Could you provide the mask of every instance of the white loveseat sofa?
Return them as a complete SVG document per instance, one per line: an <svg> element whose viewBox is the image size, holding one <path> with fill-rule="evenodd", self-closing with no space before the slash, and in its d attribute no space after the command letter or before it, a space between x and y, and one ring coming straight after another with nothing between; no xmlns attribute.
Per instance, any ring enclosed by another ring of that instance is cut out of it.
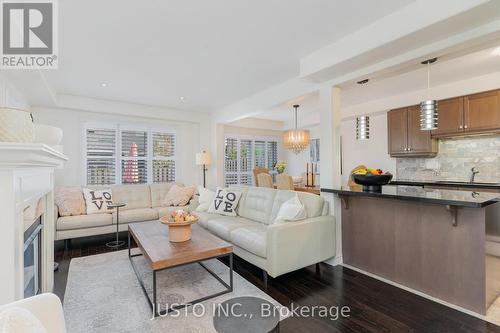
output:
<svg viewBox="0 0 500 333"><path fill-rule="evenodd" d="M267 273L274 277L323 261L334 256L336 251L335 230L335 221L333 216L329 215L328 203L321 197L310 193L289 191L258 187L231 187L231 189L243 192L237 207L237 217L232 217L204 212L195 212L199 217L198 224L219 237L233 244L235 254L264 270L264 279L267 280ZM282 204L296 194L305 207L307 218L299 221L274 222Z"/></svg>
<svg viewBox="0 0 500 333"><path fill-rule="evenodd" d="M119 210L119 230L124 231L128 230L128 223L155 220L169 214L172 210L179 209L193 210L197 205L197 201L192 199L188 206L178 206L162 207L162 203L167 193L173 184L184 186L180 183L159 183L148 185L122 185L110 186L114 202L126 203L127 205ZM56 219L56 240L63 240L81 237L112 233L116 231L116 213L110 213L83 215L69 216L60 217L58 213L58 207L56 206L54 212Z"/></svg>

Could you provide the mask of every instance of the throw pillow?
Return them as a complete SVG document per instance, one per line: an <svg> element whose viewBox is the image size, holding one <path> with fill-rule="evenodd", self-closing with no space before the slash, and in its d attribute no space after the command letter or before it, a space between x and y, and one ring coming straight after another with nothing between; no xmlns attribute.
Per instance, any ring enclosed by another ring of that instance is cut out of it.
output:
<svg viewBox="0 0 500 333"><path fill-rule="evenodd" d="M27 333L47 333L47 332L43 325L37 317L31 312L24 308L14 306L0 312L0 332L5 333L16 333L20 332Z"/></svg>
<svg viewBox="0 0 500 333"><path fill-rule="evenodd" d="M108 204L112 204L112 193L110 189L102 190L95 190L84 188L83 190L86 206L87 214L106 213L111 213L114 211L108 208Z"/></svg>
<svg viewBox="0 0 500 333"><path fill-rule="evenodd" d="M55 189L55 204L57 205L60 217L69 216L82 215L86 214L86 209L84 197L82 191L81 187L59 187Z"/></svg>
<svg viewBox="0 0 500 333"><path fill-rule="evenodd" d="M184 206L188 204L194 194L196 190L194 186L186 187L182 187L175 184L171 187L166 196L161 206Z"/></svg>
<svg viewBox="0 0 500 333"><path fill-rule="evenodd" d="M215 192L205 188L201 186L198 187L199 199L199 204L197 208L195 210L200 212L204 212L208 211L209 208L213 201L215 196Z"/></svg>
<svg viewBox="0 0 500 333"><path fill-rule="evenodd" d="M216 194L212 201L212 202L208 210L209 213L217 213L222 215L231 216L236 216L236 208L238 204L239 200L241 196L241 192L224 189L218 187L216 190Z"/></svg>
<svg viewBox="0 0 500 333"><path fill-rule="evenodd" d="M276 218L274 222L287 221L295 221L305 219L306 215L304 205L300 201L297 195L288 200L283 203L280 208Z"/></svg>

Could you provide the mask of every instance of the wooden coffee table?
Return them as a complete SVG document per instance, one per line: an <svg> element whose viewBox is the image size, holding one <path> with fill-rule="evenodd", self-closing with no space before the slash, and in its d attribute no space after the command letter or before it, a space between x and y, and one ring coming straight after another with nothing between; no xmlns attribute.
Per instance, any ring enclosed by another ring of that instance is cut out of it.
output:
<svg viewBox="0 0 500 333"><path fill-rule="evenodd" d="M128 254L132 266L150 306L151 306L154 316L163 315L169 312L207 300L233 291L233 249L232 245L213 235L197 225L192 225L192 237L189 241L178 243L173 243L169 241L168 234L168 227L157 221L128 224ZM161 271L176 267L195 263L199 264L221 283L226 288L223 291L194 300L174 307L170 307L162 311L157 311L157 281L156 274ZM150 298L139 273L132 258L143 255L148 262L153 272L153 299ZM229 284L203 264L202 261L229 256L229 276L230 280ZM135 240L141 252L138 254L131 254L131 237Z"/></svg>

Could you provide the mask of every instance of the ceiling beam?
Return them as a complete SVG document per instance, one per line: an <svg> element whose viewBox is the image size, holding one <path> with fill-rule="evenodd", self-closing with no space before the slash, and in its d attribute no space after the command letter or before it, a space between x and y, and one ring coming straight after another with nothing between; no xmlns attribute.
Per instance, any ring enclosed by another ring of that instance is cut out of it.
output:
<svg viewBox="0 0 500 333"><path fill-rule="evenodd" d="M409 5L335 42L320 49L301 59L300 64L300 77L316 82L325 82L335 77L339 77L363 68L367 68L386 59L421 48L429 44L444 40L452 36L477 27L479 25L498 19L498 1L484 0L469 0L465 1L449 0L417 0Z"/></svg>

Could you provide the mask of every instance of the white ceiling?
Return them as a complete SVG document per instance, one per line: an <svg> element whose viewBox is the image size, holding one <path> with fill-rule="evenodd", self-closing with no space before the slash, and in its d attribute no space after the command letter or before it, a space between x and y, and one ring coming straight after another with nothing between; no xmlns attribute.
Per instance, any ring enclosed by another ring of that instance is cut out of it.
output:
<svg viewBox="0 0 500 333"><path fill-rule="evenodd" d="M391 76L386 73L380 77L371 77L369 83L365 85L359 85L354 82L349 82L340 86L342 90L342 106L347 107L407 92L424 89L427 85L427 70L425 66L416 64L402 73L398 72ZM500 40L497 46L457 57L450 56L446 58L439 59L431 68L431 86L436 86L452 82L496 72L500 72ZM289 127L291 123L293 104L301 104L299 116L303 119L302 124L311 124L319 120L319 93L314 92L282 103L253 116L257 118L288 122Z"/></svg>
<svg viewBox="0 0 500 333"><path fill-rule="evenodd" d="M354 0L308 0L296 1L274 0L212 0L208 1L176 0L165 1L97 0L75 1L76 0L59 1L59 70L46 72L48 83L57 94L67 94L200 111L213 111L280 82L297 76L299 72L299 58L409 4L413 0ZM103 81L108 87L100 87ZM179 96L186 96L182 102Z"/></svg>

